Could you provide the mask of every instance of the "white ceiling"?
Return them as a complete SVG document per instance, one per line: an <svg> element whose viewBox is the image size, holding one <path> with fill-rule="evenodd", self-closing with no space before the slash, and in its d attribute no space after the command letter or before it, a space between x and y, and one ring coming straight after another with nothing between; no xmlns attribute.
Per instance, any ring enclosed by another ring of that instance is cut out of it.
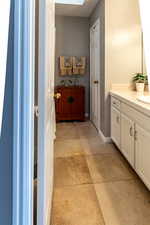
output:
<svg viewBox="0 0 150 225"><path fill-rule="evenodd" d="M85 1L84 5L70 5L60 4L56 4L56 15L66 16L70 16L85 17L89 17L96 6L96 4L97 4L99 0L85 0Z"/></svg>

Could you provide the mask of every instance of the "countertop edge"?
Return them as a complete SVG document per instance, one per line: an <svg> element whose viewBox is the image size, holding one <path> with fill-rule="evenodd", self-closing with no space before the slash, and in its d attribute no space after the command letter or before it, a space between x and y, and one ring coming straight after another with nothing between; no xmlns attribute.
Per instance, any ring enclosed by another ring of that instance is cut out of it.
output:
<svg viewBox="0 0 150 225"><path fill-rule="evenodd" d="M116 97L121 101L124 103L128 104L128 105L141 113L143 113L145 116L150 117L150 109L147 108L146 105L147 104L141 103L137 100L136 99L134 100L130 99L125 96L123 96L123 95L120 91L120 94L118 90L118 92L116 91L111 90L110 92L109 92L111 96Z"/></svg>

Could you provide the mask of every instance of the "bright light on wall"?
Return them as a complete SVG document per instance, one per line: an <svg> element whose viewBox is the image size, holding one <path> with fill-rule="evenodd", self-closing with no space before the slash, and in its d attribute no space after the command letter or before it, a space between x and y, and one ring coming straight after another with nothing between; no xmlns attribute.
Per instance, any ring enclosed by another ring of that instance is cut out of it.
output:
<svg viewBox="0 0 150 225"><path fill-rule="evenodd" d="M6 0L1 3L0 12L0 137L1 135L1 126L2 122L3 108L4 95L5 83L6 72L7 58L8 38L9 29L9 25L10 7L10 0Z"/></svg>
<svg viewBox="0 0 150 225"><path fill-rule="evenodd" d="M63 4L76 5L83 5L85 1L86 0L55 0L55 3Z"/></svg>
<svg viewBox="0 0 150 225"><path fill-rule="evenodd" d="M145 53L145 57L147 70L149 83L149 91L150 89L150 0L139 0L140 6L141 19L143 32L144 47Z"/></svg>

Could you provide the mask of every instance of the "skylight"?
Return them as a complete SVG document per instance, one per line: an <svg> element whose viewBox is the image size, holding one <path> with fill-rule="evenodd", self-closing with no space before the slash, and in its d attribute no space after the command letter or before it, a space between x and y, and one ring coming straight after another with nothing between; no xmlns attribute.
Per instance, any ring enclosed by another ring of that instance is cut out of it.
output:
<svg viewBox="0 0 150 225"><path fill-rule="evenodd" d="M86 0L55 0L55 3L63 4L76 5L83 5L85 1Z"/></svg>

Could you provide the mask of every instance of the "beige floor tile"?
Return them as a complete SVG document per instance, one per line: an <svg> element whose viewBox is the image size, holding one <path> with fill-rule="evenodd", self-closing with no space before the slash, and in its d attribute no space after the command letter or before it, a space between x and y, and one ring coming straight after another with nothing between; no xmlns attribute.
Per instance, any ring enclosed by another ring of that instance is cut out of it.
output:
<svg viewBox="0 0 150 225"><path fill-rule="evenodd" d="M80 142L81 141L77 139L73 139L71 140L57 141L55 142L54 153L55 158L62 157L69 157L73 156L84 155L84 153L83 148Z"/></svg>
<svg viewBox="0 0 150 225"><path fill-rule="evenodd" d="M71 122L60 122L56 124L56 128L59 129L73 128L75 127L75 123Z"/></svg>
<svg viewBox="0 0 150 225"><path fill-rule="evenodd" d="M93 124L90 122L92 121L86 121L84 122L75 122L74 125L78 127L90 127L88 128L93 127Z"/></svg>
<svg viewBox="0 0 150 225"><path fill-rule="evenodd" d="M73 156L75 157L63 158L59 158L55 159L54 180L55 185L56 187L60 187L74 185L83 184L87 184L92 183L91 177L89 171L86 160L83 156Z"/></svg>
<svg viewBox="0 0 150 225"><path fill-rule="evenodd" d="M83 186L78 186L61 188L57 188L55 189L53 202L52 217L51 225L104 225L103 217L102 216L98 203L94 189L93 185L81 185Z"/></svg>
<svg viewBox="0 0 150 225"><path fill-rule="evenodd" d="M97 137L98 133L95 127L94 126L88 127L90 126L77 126L77 128L80 138L84 138Z"/></svg>
<svg viewBox="0 0 150 225"><path fill-rule="evenodd" d="M77 128L74 126L69 126L71 127L67 126L61 126L58 130L57 128L56 136L57 140L66 140L75 139L79 139L79 134Z"/></svg>
<svg viewBox="0 0 150 225"><path fill-rule="evenodd" d="M118 153L115 153L111 154L104 154L92 156L87 156L87 161L91 175L93 182L96 183L106 182L113 181L129 179L135 179L136 177L135 173L133 171L129 166L122 156Z"/></svg>
<svg viewBox="0 0 150 225"><path fill-rule="evenodd" d="M150 193L145 187L139 180L134 180L130 181L125 181L108 183L96 184L95 187L96 191L101 207L105 222L106 225L149 225L150 223Z"/></svg>
<svg viewBox="0 0 150 225"><path fill-rule="evenodd" d="M82 139L81 137L81 143L83 147L83 149L86 155L102 154L109 153L113 153L117 151L115 146L112 144L110 144L104 143L102 139L98 136L99 137L95 137L87 139Z"/></svg>

